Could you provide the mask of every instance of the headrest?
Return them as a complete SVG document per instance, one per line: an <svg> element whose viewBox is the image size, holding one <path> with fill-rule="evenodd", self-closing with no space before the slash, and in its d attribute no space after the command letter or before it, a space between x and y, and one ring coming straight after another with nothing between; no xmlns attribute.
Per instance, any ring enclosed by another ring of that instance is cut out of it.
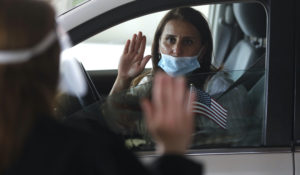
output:
<svg viewBox="0 0 300 175"><path fill-rule="evenodd" d="M235 3L234 5L233 3L233 8L234 14L238 23L239 23L240 27L245 34L249 36L254 37L264 38L266 35L266 14L264 8L261 4L255 3Z"/></svg>
<svg viewBox="0 0 300 175"><path fill-rule="evenodd" d="M226 24L228 24L232 25L234 23L234 19L233 10L231 5L227 5L225 9L225 20Z"/></svg>

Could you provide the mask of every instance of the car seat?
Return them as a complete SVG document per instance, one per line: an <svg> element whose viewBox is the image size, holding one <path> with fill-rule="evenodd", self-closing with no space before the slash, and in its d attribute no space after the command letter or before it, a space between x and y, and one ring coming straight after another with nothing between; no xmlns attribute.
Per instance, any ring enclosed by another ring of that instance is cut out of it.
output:
<svg viewBox="0 0 300 175"><path fill-rule="evenodd" d="M214 37L214 51L215 53L213 61L213 65L218 68L221 67L227 57L228 57L229 53L235 45L243 36L244 35L241 30L234 16L233 9L233 4L220 4L222 5L217 5L221 8L219 10L221 14L218 17L217 30Z"/></svg>
<svg viewBox="0 0 300 175"><path fill-rule="evenodd" d="M244 38L239 41L233 48L226 59L223 65L223 70L229 72L229 78L235 81L252 65L265 53L265 47L266 25L266 14L264 8L260 4L256 3L236 3L232 5L235 17L240 27L244 34Z"/></svg>

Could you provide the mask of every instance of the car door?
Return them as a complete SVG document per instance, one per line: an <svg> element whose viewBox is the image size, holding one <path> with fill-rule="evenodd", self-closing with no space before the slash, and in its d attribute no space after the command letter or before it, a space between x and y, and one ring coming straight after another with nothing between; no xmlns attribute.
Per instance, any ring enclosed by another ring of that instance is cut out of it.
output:
<svg viewBox="0 0 300 175"><path fill-rule="evenodd" d="M299 43L300 40L299 35L299 24L300 26L299 19L299 11L296 12L295 22L295 32L296 30L295 37L296 38L295 45L295 78L296 76L295 81L295 93L296 91L295 98L295 116L294 129L294 133L295 159L295 163L294 161L295 167L295 174L298 175L300 174L300 169L299 165L300 161L300 105L299 101L300 97L299 95L300 79L300 73L299 68L300 64L299 59L299 48L300 50ZM299 5L299 2L296 2L297 5Z"/></svg>
<svg viewBox="0 0 300 175"><path fill-rule="evenodd" d="M264 92L258 96L260 100L259 107L261 119L259 122L258 132L259 142L248 142L242 141L237 144L225 144L217 143L197 146L189 150L186 156L204 164L206 173L210 175L223 174L287 174L294 174L294 168L300 160L299 153L295 152L295 158L294 160L293 145L294 95L295 90L294 83L295 68L294 63L295 59L294 55L295 49L294 36L295 38L294 17L295 1L291 0L283 2L273 1L275 0L247 1L235 1L234 3L248 3L246 2L258 3L264 8L266 15L266 30L264 66L260 71L263 71L264 75L261 79L260 90ZM74 53L83 57L88 54L87 52L77 49L80 45L89 40L90 41L99 34L105 33L107 29L137 17L143 16L181 6L217 5L233 3L230 1L222 0L216 0L213 4L209 1L199 0L188 0L184 1L176 0L171 1L163 0L143 1L145 0L135 1L89 1L74 9L58 17L61 24L68 30L75 45L74 49ZM103 70L87 70L97 88L98 92L103 95L107 95L117 74L117 66L114 68ZM158 156L151 150L143 149L136 152L140 159L147 164ZM233 72L242 72L241 77L247 73L245 80L252 75L248 68L244 70L233 70ZM106 55L99 64L106 62L106 59L110 59L110 55ZM93 49L101 51L100 45ZM296 167L296 171L299 175L299 169ZM200 141L204 138L198 137ZM105 46L101 46L104 50ZM237 92L232 92L233 95ZM248 97L253 97L253 94Z"/></svg>

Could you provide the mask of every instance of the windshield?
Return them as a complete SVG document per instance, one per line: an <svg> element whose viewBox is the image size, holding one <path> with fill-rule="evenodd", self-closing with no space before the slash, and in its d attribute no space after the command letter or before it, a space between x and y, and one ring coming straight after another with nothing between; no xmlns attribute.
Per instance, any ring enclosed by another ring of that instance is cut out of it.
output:
<svg viewBox="0 0 300 175"><path fill-rule="evenodd" d="M70 10L83 3L87 1L90 1L88 0L62 0L64 1L60 0L52 0L52 3L55 9L56 9L57 15L60 15Z"/></svg>

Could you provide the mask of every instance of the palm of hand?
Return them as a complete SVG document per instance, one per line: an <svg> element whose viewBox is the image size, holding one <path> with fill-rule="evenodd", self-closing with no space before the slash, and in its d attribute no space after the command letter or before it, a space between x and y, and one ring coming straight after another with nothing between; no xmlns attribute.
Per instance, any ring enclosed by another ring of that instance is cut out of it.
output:
<svg viewBox="0 0 300 175"><path fill-rule="evenodd" d="M144 66L142 65L140 60L144 59L143 58L143 57L141 58L140 59L138 54L125 54L127 55L122 55L120 65L118 69L120 74L131 79L135 77L141 73L144 69Z"/></svg>
<svg viewBox="0 0 300 175"><path fill-rule="evenodd" d="M146 44L146 37L141 35L143 34L140 31L137 36L135 33L132 38L132 40L128 40L125 45L125 47L122 55L120 61L118 69L120 77L127 79L132 79L136 77L138 75L144 70L145 66L152 56L148 55L144 57L144 53Z"/></svg>
<svg viewBox="0 0 300 175"><path fill-rule="evenodd" d="M176 153L183 154L191 141L191 137L193 130L193 119L192 104L195 98L193 93L189 93L185 87L186 83L182 77L174 79L166 75L159 73L157 73L154 80L154 85L152 93L152 102L146 99L142 103L142 107L146 117L146 121L148 129L156 142L156 144L159 153Z"/></svg>

